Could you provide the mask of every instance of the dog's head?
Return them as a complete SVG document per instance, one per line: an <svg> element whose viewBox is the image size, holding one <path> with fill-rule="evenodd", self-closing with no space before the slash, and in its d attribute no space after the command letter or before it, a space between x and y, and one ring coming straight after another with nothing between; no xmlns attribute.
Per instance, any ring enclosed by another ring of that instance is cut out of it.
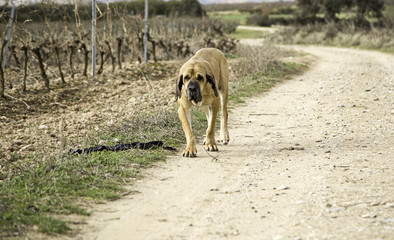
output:
<svg viewBox="0 0 394 240"><path fill-rule="evenodd" d="M181 69L177 80L176 89L176 97L177 99L182 97L182 89L184 88L185 93L188 101L190 101L195 105L202 101L202 94L206 89L207 85L209 84L213 91L216 97L218 97L218 91L216 86L216 82L213 74L206 70L206 68L200 67L196 64L188 66L186 63Z"/></svg>

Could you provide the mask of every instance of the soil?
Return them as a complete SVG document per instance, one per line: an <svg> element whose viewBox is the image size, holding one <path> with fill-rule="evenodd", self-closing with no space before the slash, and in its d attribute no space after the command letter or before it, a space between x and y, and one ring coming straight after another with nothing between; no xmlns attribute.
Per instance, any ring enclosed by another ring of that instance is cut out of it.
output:
<svg viewBox="0 0 394 240"><path fill-rule="evenodd" d="M6 99L0 99L0 180L6 177L11 167L17 164L25 164L21 160L32 154L46 158L50 157L48 153L57 155L71 148L79 148L83 146L91 132L97 132L102 128L114 125L118 122L128 118L134 114L154 106L167 107L173 107L175 101L174 80L182 62L168 61L169 62L151 63L146 66L136 63L126 64L121 70L117 69L113 74L111 68L105 69L103 74L99 75L95 78L90 77L76 76L74 80L68 77L66 86L61 86L60 79L52 79L50 92L43 90L43 83L37 82L32 82L27 85L27 92L23 93L17 77L8 75L8 80L14 81L12 90L6 90Z"/></svg>
<svg viewBox="0 0 394 240"><path fill-rule="evenodd" d="M259 97L248 99L246 104L230 109L230 144L219 146L219 152L206 152L199 142L197 158L183 158L180 152L145 172L145 178L138 180L130 188L130 193L119 200L97 205L92 210L92 215L81 221L75 221L75 228L80 229L76 235L59 237L74 239L293 239L392 239L394 231L394 173L393 169L394 143L394 56L381 53L359 50L321 47L292 47L299 51L305 52L312 61L311 67L305 74L283 82ZM54 148L60 145L59 131L77 143L90 128L104 122L120 121L130 115L136 109L147 107L146 99L152 94L161 95L161 105L174 105L173 84L167 84L177 67L164 66L165 74L152 79L156 83L151 85L141 75L133 81L135 75L114 75L113 79L103 78L92 85L88 80L66 89L77 96L74 105L64 105L61 98L52 97L48 108L34 107L34 101L24 101L36 111L37 115L14 113L2 103L1 115L1 148L7 149L0 158L15 158L11 152L22 154L46 143ZM21 101L12 100L14 104L27 109ZM64 130L58 130L61 121L65 121ZM148 83L151 91L145 90ZM136 97L138 92L144 97ZM163 89L156 92L153 88Z"/></svg>
<svg viewBox="0 0 394 240"><path fill-rule="evenodd" d="M219 146L219 152L205 152L200 142L197 158L181 158L181 152L146 172L147 177L132 186L133 193L119 200L97 206L81 228L81 232L72 239L277 239L393 239L394 227L394 171L393 167L394 145L394 56L370 51L321 47L294 47L298 50L314 56L311 68L304 74L282 83L263 95L247 100L247 104L232 109L230 115L230 145Z"/></svg>

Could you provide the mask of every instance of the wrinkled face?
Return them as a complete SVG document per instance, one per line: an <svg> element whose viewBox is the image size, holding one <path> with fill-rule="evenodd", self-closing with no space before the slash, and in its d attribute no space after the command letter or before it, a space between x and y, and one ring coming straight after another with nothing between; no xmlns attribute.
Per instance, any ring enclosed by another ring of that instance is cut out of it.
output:
<svg viewBox="0 0 394 240"><path fill-rule="evenodd" d="M199 65L196 65L185 68L181 68L180 74L177 81L176 90L176 97L181 98L182 93L184 90L188 101L192 102L195 105L201 105L203 93L208 83L212 89L216 97L218 97L218 91L216 85L215 79L213 75L205 71L204 68L197 66Z"/></svg>
<svg viewBox="0 0 394 240"><path fill-rule="evenodd" d="M187 70L183 72L179 78L179 84L184 86L183 87L185 88L186 92L187 100L193 102L191 103L196 104L202 101L202 93L206 84L206 78L205 76L206 74L200 71L196 71L195 69L187 69ZM181 90L182 86L180 89Z"/></svg>

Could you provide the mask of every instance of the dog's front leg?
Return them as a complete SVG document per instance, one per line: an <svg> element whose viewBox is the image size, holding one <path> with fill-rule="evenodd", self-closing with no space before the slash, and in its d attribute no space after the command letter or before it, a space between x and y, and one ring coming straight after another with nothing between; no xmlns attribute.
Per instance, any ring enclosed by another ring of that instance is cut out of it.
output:
<svg viewBox="0 0 394 240"><path fill-rule="evenodd" d="M185 109L183 105L180 105L178 109L178 115L181 122L186 137L187 143L186 149L184 150L183 155L185 157L196 157L197 155L196 143L195 138L192 132L191 125L191 108L186 108Z"/></svg>
<svg viewBox="0 0 394 240"><path fill-rule="evenodd" d="M210 113L209 114L208 122L208 126L206 134L205 146L208 151L218 151L218 149L215 138L215 128L216 120L219 109L219 104L216 102L215 101L209 109Z"/></svg>

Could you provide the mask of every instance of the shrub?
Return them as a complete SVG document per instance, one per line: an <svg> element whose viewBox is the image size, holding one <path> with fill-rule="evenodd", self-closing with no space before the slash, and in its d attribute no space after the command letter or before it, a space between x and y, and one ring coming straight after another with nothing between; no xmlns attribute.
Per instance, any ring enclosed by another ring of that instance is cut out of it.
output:
<svg viewBox="0 0 394 240"><path fill-rule="evenodd" d="M271 22L268 15L255 14L248 18L247 17L246 24L249 25L255 25L268 27L271 26Z"/></svg>
<svg viewBox="0 0 394 240"><path fill-rule="evenodd" d="M394 28L394 5L390 5L392 6L386 6L386 7L383 13L383 22L386 28Z"/></svg>
<svg viewBox="0 0 394 240"><path fill-rule="evenodd" d="M237 78L241 78L250 74L251 73L262 73L277 63L280 57L280 50L268 41L266 41L260 46L254 46L239 44L237 48L237 54L242 58L237 62L236 66L232 68L233 73Z"/></svg>

